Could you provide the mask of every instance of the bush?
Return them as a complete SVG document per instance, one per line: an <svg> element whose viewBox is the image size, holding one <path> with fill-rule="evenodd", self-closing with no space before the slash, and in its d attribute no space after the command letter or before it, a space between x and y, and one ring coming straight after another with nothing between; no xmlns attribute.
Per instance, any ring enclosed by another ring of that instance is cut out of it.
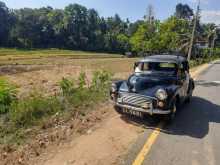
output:
<svg viewBox="0 0 220 165"><path fill-rule="evenodd" d="M16 88L3 79L0 79L0 114L8 112L11 104L15 99L16 101Z"/></svg>
<svg viewBox="0 0 220 165"><path fill-rule="evenodd" d="M49 116L53 115L58 112L63 110L62 104L61 103L58 99L57 97L44 97L38 94L34 95L36 96L31 97L18 101L13 102L11 106L11 108L8 115L11 122L12 122L18 127L26 127L37 124L40 120Z"/></svg>
<svg viewBox="0 0 220 165"><path fill-rule="evenodd" d="M109 84L111 79L111 74L106 71L97 71L93 73L93 77L91 85L88 84L89 87L85 87L86 85L86 75L84 72L80 73L79 79L74 81L78 82L77 86L75 86L73 80L68 79L64 77L60 83L60 88L62 92L62 95L65 101L69 104L74 107L80 107L78 106L88 105L94 102L97 102L101 100L106 98Z"/></svg>
<svg viewBox="0 0 220 165"><path fill-rule="evenodd" d="M86 76L85 72L81 72L78 79L78 86L81 90L82 89L85 87L86 83Z"/></svg>
<svg viewBox="0 0 220 165"><path fill-rule="evenodd" d="M61 88L62 95L64 95L64 96L73 94L75 90L75 87L73 81L69 79L65 78L63 78L59 85L60 85L60 90Z"/></svg>
<svg viewBox="0 0 220 165"><path fill-rule="evenodd" d="M108 87L111 81L112 75L112 74L106 71L96 71L93 73L92 86L91 84L91 89L97 91L102 91L108 89L105 87Z"/></svg>
<svg viewBox="0 0 220 165"><path fill-rule="evenodd" d="M0 124L0 143L9 143L7 142L17 143L19 139L24 139L26 135L24 130L29 127L36 125L37 126L41 122L46 120L53 115L57 113L62 114L65 110L68 114L66 115L74 113L76 109L81 115L85 114L85 107L90 106L107 98L108 90L108 86L110 83L111 78L111 74L105 71L98 71L94 73L91 86L86 86L86 73L81 73L77 81L72 80L67 78L63 78L61 82L59 83L61 92L55 96L43 96L37 93L32 94L26 98L18 100L14 100L15 95L14 90L4 83L1 84L1 95L3 92L5 97L1 97L3 101L4 105L8 105L8 113L4 117ZM6 142L5 139L9 139ZM83 111L81 110L83 106ZM77 82L75 86L75 82Z"/></svg>

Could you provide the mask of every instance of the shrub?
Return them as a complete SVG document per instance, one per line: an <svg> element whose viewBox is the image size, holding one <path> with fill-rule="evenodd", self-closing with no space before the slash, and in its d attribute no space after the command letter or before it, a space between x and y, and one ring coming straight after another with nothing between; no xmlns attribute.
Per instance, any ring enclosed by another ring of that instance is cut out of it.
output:
<svg viewBox="0 0 220 165"><path fill-rule="evenodd" d="M112 76L112 74L106 71L95 71L93 74L93 76L91 88L92 90L99 91L106 90L110 83Z"/></svg>
<svg viewBox="0 0 220 165"><path fill-rule="evenodd" d="M85 87L86 83L86 76L85 72L81 72L78 79L78 87L81 89Z"/></svg>
<svg viewBox="0 0 220 165"><path fill-rule="evenodd" d="M60 83L60 87L62 92L63 100L65 100L69 105L73 107L77 107L81 106L88 105L94 102L97 102L106 98L109 84L111 79L111 74L106 71L95 71L93 75L92 83L91 83L90 87L85 87L86 85L86 75L83 71L80 75L77 82L78 82L77 86L74 85L73 80L68 79L64 77Z"/></svg>
<svg viewBox="0 0 220 165"><path fill-rule="evenodd" d="M35 125L39 125L39 123L46 120L51 116L58 112L62 112L66 111L69 115L76 110L82 115L86 113L84 107L93 105L93 103L96 103L106 99L108 91L108 86L110 83L111 78L111 74L105 71L98 71L94 73L91 86L86 87L86 73L81 73L77 81L77 85L75 85L73 80L64 77L60 83L59 82L61 93L55 96L43 96L37 93L33 93L26 98L18 100L13 99L9 99L8 103L9 109L7 115L4 115L5 120L2 120L2 125L0 122L0 143L6 143L10 142L15 143L21 143L16 139L24 139L27 134L23 131L27 128ZM11 97L13 93L14 92L9 92ZM7 137L8 141L5 141L5 137ZM12 89L8 91L13 91Z"/></svg>
<svg viewBox="0 0 220 165"><path fill-rule="evenodd" d="M75 88L73 81L69 79L65 78L63 78L59 85L60 85L60 90L61 88L62 95L66 96L67 95L71 95L73 92L74 94Z"/></svg>
<svg viewBox="0 0 220 165"><path fill-rule="evenodd" d="M29 126L34 125L39 121L42 119L52 115L58 112L63 110L63 107L61 103L57 97L44 97L38 94L34 95L36 96L31 97L18 101L13 102L11 106L11 108L8 115L10 120L11 121L18 127L25 127Z"/></svg>
<svg viewBox="0 0 220 165"><path fill-rule="evenodd" d="M0 114L8 112L9 109L11 104L15 99L16 101L16 88L3 79L0 79Z"/></svg>

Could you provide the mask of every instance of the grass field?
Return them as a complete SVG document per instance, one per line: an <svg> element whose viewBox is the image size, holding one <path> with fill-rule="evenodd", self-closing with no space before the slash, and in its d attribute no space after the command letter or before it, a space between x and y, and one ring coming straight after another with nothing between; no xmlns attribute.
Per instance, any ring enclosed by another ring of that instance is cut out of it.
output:
<svg viewBox="0 0 220 165"><path fill-rule="evenodd" d="M0 48L0 65L7 64L18 64L22 63L29 64L33 64L35 60L46 59L63 58L64 57L72 59L82 59L101 58L119 58L123 56L119 54L101 53L88 52L80 51L65 50L57 49L38 49L32 50L14 49L4 48ZM48 60L44 61L46 62Z"/></svg>
<svg viewBox="0 0 220 165"><path fill-rule="evenodd" d="M31 50L25 49L7 48L0 48L0 56L6 56L11 55L15 56L19 55L38 56L51 56L55 55L60 56L90 56L94 57L103 56L107 56L116 57L121 56L120 54L102 53L89 52L81 51L66 50L60 49L35 49Z"/></svg>
<svg viewBox="0 0 220 165"><path fill-rule="evenodd" d="M92 72L96 70L105 70L114 74L116 78L124 78L131 72L133 68L133 63L138 59L132 58L122 58L122 55L116 54L95 53L78 51L62 50L55 49L37 50L26 50L10 49L0 48L0 76L3 76L11 82L17 85L22 95L27 95L31 90L43 91L43 93L48 94L52 93L57 91L57 84L63 77L67 77L75 79L79 76L80 72L86 72L88 79L91 79Z"/></svg>
<svg viewBox="0 0 220 165"><path fill-rule="evenodd" d="M16 105L15 109L19 108L19 111L26 110L30 110L33 108L42 109L46 109L52 105L56 105L57 101L53 102L53 97L60 93L60 82L65 78L71 80L75 80L72 82L76 83L81 73L85 73L86 75L85 81L89 83L93 81L94 72L98 70L105 70L109 73L113 73L115 78L123 79L131 72L133 68L133 63L138 59L132 58L122 58L122 55L116 54L95 53L89 52L75 51L51 49L49 50L24 50L10 49L0 48L0 76L4 79L16 86L17 96L18 96L19 102L14 105ZM43 99L31 100L32 96L37 94L43 94ZM80 93L75 93L74 97L75 98L89 95L86 93L82 93L78 92ZM3 132L0 136L0 144L5 142L3 142L5 138L1 138L4 134ZM0 131L5 124L1 124L1 114L0 117ZM85 99L80 99L75 101L80 104L79 100L87 100ZM56 107L51 107L53 112ZM6 139L11 139L7 135ZM23 100L29 100L27 101L22 101ZM75 95L80 95L76 97ZM49 104L52 102L54 104ZM20 114L18 112L18 117ZM17 135L14 136L17 138Z"/></svg>

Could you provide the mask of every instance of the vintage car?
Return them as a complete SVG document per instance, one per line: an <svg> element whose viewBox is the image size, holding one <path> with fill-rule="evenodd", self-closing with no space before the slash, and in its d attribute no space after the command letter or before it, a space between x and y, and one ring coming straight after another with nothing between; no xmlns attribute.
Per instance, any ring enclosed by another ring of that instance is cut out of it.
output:
<svg viewBox="0 0 220 165"><path fill-rule="evenodd" d="M189 66L188 62L185 57L176 55L153 55L139 61L135 63L134 68L134 73L126 80L119 81L113 82L110 91L110 95L111 99L114 103L115 110L120 113L127 113L135 115L140 115L142 116L147 114L153 116L160 115L164 116L167 120L172 121L174 118L177 110L179 106L183 103L190 102L194 88L194 80L190 77L189 70Z"/></svg>

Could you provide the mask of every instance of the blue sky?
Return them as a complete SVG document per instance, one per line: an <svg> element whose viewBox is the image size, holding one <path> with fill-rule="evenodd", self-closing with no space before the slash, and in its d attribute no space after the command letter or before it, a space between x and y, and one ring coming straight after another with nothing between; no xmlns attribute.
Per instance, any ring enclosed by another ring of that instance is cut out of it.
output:
<svg viewBox="0 0 220 165"><path fill-rule="evenodd" d="M71 3L78 3L85 6L89 8L94 8L98 11L101 16L111 16L117 13L124 19L129 18L129 20L134 21L138 19L142 19L146 11L146 7L147 7L149 3L153 5L156 18L163 20L169 16L174 13L175 8L176 4L180 2L189 4L192 8L196 8L196 0L0 0L6 3L8 7L13 8L20 8L27 7L36 8L44 6L50 6L56 8L63 8L67 5ZM201 6L202 10L202 22L214 22L220 25L220 0L202 0Z"/></svg>

